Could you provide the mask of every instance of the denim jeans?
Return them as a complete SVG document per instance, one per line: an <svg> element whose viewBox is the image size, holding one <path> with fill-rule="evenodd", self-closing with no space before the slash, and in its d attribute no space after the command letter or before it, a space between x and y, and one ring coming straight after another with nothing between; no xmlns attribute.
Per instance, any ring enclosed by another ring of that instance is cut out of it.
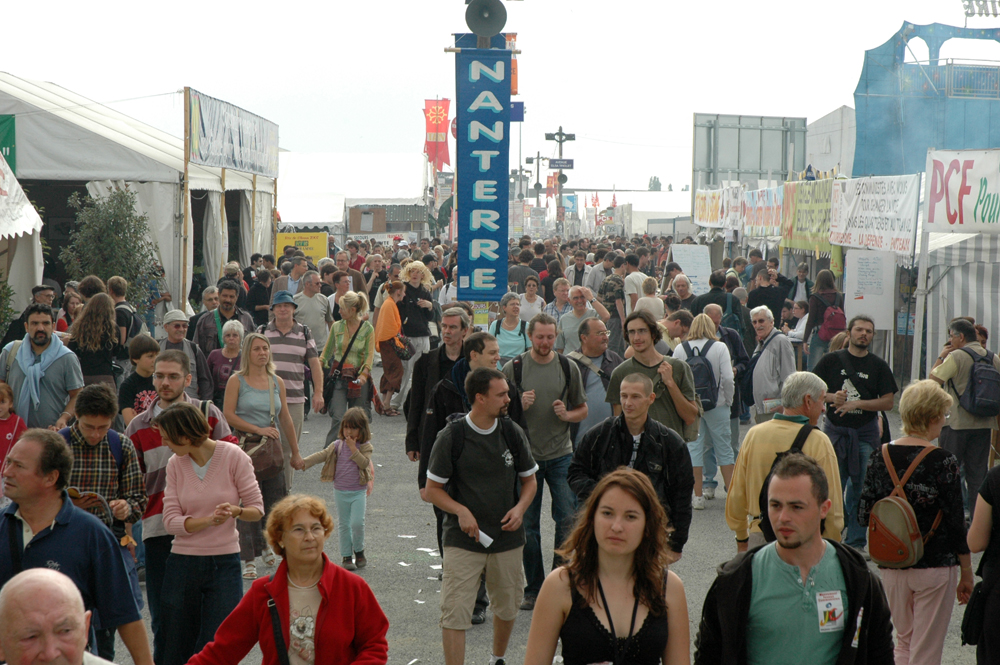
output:
<svg viewBox="0 0 1000 665"><path fill-rule="evenodd" d="M338 524L340 551L341 558L351 557L356 552L364 551L366 493L366 489L351 491L343 491L334 489L334 494L338 517Z"/></svg>
<svg viewBox="0 0 1000 665"><path fill-rule="evenodd" d="M223 621L239 603L244 594L239 553L211 556L194 556L171 553L167 561L161 598L164 651L163 665L183 665L213 639L216 631Z"/></svg>
<svg viewBox="0 0 1000 665"><path fill-rule="evenodd" d="M812 372L816 365L825 354L829 352L829 341L822 341L818 336L818 328L811 333L808 343L809 347L808 360L808 371Z"/></svg>
<svg viewBox="0 0 1000 665"><path fill-rule="evenodd" d="M338 383L333 392L328 410L332 422L326 438L326 447L339 438L340 423L348 408L359 407L365 410L366 414L371 422L370 403L370 392L371 380L366 381L361 390L361 396L352 399L348 397L347 381L339 378Z"/></svg>
<svg viewBox="0 0 1000 665"><path fill-rule="evenodd" d="M704 450L703 457L703 487L714 489L718 487L718 482L716 478L718 467L715 455L714 448L709 447ZM738 456L740 444L739 431L739 418L730 418L730 440L731 446L734 452L734 456Z"/></svg>
<svg viewBox="0 0 1000 665"><path fill-rule="evenodd" d="M136 557L136 564L137 568L145 568L145 546L142 537L142 523L141 519L132 525L132 536L136 543L135 553Z"/></svg>
<svg viewBox="0 0 1000 665"><path fill-rule="evenodd" d="M166 563L171 551L173 536L167 535L148 538L143 542L146 553L146 583L147 603L151 619L151 627L153 635L153 657L155 665L163 665L164 643L164 634L162 628L163 613L161 609L161 595L166 567Z"/></svg>
<svg viewBox="0 0 1000 665"><path fill-rule="evenodd" d="M538 470L535 476L537 483L537 491L523 518L526 538L523 557L526 580L525 596L537 596L545 577L541 544L540 527L543 488L547 480L549 487L552 517L555 522L555 539L554 548L559 548L571 531L576 509L576 497L567 482L568 469L573 458L572 454L550 460L537 462ZM561 559L553 553L553 568L557 567Z"/></svg>
<svg viewBox="0 0 1000 665"><path fill-rule="evenodd" d="M867 529L861 525L858 519L858 513L861 493L865 476L867 471L869 457L877 444L861 439L860 444L860 458L859 471L857 475L850 475L848 465L848 460L838 457L838 464L841 477L841 488L844 493L844 515L847 528L847 534L843 543L857 549L865 548L867 541ZM850 481L850 486L846 491L848 480Z"/></svg>

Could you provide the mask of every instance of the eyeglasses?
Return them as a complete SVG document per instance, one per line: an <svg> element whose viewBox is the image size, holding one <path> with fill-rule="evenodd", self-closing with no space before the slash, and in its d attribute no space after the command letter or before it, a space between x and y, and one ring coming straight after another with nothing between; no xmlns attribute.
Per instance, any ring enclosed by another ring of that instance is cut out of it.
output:
<svg viewBox="0 0 1000 665"><path fill-rule="evenodd" d="M610 331L604 330L606 331L601 331L594 333L590 333L592 334L596 334L597 336L608 337L611 335Z"/></svg>
<svg viewBox="0 0 1000 665"><path fill-rule="evenodd" d="M630 335L637 335L635 334L644 335L649 335L650 331L646 327L638 329L628 329L627 332Z"/></svg>

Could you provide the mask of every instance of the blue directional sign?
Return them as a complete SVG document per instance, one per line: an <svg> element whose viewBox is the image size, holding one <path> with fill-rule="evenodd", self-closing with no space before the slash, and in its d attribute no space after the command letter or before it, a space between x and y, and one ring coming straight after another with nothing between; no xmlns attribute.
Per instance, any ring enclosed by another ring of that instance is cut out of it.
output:
<svg viewBox="0 0 1000 665"><path fill-rule="evenodd" d="M553 170L572 170L574 167L574 159L564 159L554 158L549 160L549 168Z"/></svg>
<svg viewBox="0 0 1000 665"><path fill-rule="evenodd" d="M499 301L507 291L507 272L509 135L511 110L510 99L510 79L511 51L504 49L462 49L456 54L457 172L458 266L459 278L458 299L469 301Z"/></svg>

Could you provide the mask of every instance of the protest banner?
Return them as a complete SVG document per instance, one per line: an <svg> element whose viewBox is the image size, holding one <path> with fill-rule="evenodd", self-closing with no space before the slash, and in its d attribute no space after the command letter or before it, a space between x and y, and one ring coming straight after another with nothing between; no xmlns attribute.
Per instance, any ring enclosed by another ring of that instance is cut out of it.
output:
<svg viewBox="0 0 1000 665"><path fill-rule="evenodd" d="M743 213L743 186L736 186L715 190L697 190L695 198L695 224L702 227L713 228L739 229L742 223Z"/></svg>
<svg viewBox="0 0 1000 665"><path fill-rule="evenodd" d="M890 251L902 255L911 255L919 195L920 175L884 176L834 181L831 194L830 233L830 243L846 247Z"/></svg>
<svg viewBox="0 0 1000 665"><path fill-rule="evenodd" d="M772 188L748 191L743 193L743 208L744 212L743 225L743 236L748 237L758 238L765 237L776 237L781 235L782 211L784 196L784 191L783 187Z"/></svg>
<svg viewBox="0 0 1000 665"><path fill-rule="evenodd" d="M1000 233L1000 150L956 151L933 151L928 151L926 170L926 198L927 213L924 217L924 231L950 233Z"/></svg>

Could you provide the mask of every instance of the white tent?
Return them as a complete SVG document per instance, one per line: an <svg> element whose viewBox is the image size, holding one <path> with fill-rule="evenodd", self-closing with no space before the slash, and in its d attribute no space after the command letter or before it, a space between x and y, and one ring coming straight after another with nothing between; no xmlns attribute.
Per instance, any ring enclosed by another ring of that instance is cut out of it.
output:
<svg viewBox="0 0 1000 665"><path fill-rule="evenodd" d="M105 196L111 186L127 186L138 194L138 211L148 216L153 240L158 244L160 257L175 305L181 302L180 294L186 295L191 282L194 242L203 241L206 275L219 275L229 249L228 227L221 203L223 188L241 195L241 263L247 264L251 251L270 251L273 246L270 216L275 187L274 180L258 176L255 183L250 175L227 170L224 181L221 169L189 165L189 189L207 192L208 203L203 221L204 238L189 238L186 257L182 255L184 229L191 233L192 224L183 222L182 184L184 165L184 141L51 83L31 81L0 72L0 113L16 116L17 176L22 181L85 181L92 196ZM254 207L250 205L254 190L258 193ZM250 208L255 207L256 217L251 221Z"/></svg>
<svg viewBox="0 0 1000 665"><path fill-rule="evenodd" d="M971 316L990 331L990 347L995 350L997 337L1000 333L1000 236L993 234L973 234L931 233L929 244L927 315L925 367L928 374L940 350L947 341L948 322L959 316Z"/></svg>
<svg viewBox="0 0 1000 665"><path fill-rule="evenodd" d="M40 237L42 221L33 205L29 202L4 157L0 154L0 277L13 289L12 308L19 314L30 302L31 289L42 282L43 261Z"/></svg>

